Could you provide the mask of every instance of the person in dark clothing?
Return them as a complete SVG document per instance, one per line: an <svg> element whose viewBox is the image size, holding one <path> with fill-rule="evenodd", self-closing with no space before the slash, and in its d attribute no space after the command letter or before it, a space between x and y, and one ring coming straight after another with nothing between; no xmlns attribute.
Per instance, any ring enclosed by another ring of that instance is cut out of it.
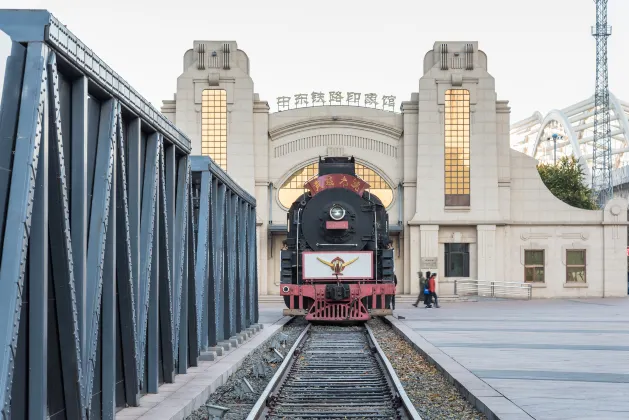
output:
<svg viewBox="0 0 629 420"><path fill-rule="evenodd" d="M391 309L394 310L395 310L395 297L396 293L395 292L392 296L391 305ZM397 277L395 273L394 274L394 283L397 289Z"/></svg>
<svg viewBox="0 0 629 420"><path fill-rule="evenodd" d="M421 297L424 297L424 302L426 298L423 294L425 279L422 272L420 272L422 271L418 272L419 282L419 291L418 296L416 302L412 305L417 308Z"/></svg>
<svg viewBox="0 0 629 420"><path fill-rule="evenodd" d="M429 281L431 277L431 273L430 271L426 271L426 280L424 286L423 285L422 289L424 292L424 305L428 308L432 307L432 298L429 291L426 294L424 290L429 289Z"/></svg>

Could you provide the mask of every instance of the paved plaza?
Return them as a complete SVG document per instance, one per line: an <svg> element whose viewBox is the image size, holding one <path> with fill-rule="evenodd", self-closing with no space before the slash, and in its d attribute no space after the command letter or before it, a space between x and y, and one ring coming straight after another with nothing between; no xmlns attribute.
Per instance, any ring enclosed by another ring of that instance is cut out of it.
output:
<svg viewBox="0 0 629 420"><path fill-rule="evenodd" d="M433 354L443 352L441 359L448 365L447 370L464 368L476 376L483 384L472 378L477 384L493 388L478 397L499 397L507 408L499 418L572 419L629 419L629 299L612 299L507 301L487 301L456 303L444 303L440 309L413 308L409 303L399 304L394 316L404 316L399 321L411 329L419 346L432 349Z"/></svg>

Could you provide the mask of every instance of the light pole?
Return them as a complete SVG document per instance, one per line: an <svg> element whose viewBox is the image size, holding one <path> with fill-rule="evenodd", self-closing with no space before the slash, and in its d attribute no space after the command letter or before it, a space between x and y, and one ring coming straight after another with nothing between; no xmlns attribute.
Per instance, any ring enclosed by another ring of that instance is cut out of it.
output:
<svg viewBox="0 0 629 420"><path fill-rule="evenodd" d="M563 136L556 134L558 133L554 133L551 135L552 136L547 138L548 141L553 140L554 148L554 163L556 166L557 160L557 139L563 139Z"/></svg>

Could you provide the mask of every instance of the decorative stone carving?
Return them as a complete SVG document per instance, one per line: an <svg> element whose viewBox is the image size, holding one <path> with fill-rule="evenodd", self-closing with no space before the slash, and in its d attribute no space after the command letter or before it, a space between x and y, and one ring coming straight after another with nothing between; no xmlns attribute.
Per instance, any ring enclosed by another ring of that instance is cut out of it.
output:
<svg viewBox="0 0 629 420"><path fill-rule="evenodd" d="M219 86L219 78L220 76L218 72L216 71L211 71L208 75L208 82L210 86Z"/></svg>
<svg viewBox="0 0 629 420"><path fill-rule="evenodd" d="M573 233L562 233L557 236L561 237L563 239L573 239L588 240L589 238L589 234L584 232L577 232Z"/></svg>
<svg viewBox="0 0 629 420"><path fill-rule="evenodd" d="M552 234L540 232L530 232L526 233L522 233L520 236L522 240L526 241L532 239L547 239L553 236Z"/></svg>

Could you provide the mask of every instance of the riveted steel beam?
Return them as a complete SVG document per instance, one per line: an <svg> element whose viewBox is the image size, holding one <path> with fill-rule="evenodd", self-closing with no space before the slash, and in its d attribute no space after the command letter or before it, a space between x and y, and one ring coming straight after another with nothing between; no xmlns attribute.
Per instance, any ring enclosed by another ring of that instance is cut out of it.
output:
<svg viewBox="0 0 629 420"><path fill-rule="evenodd" d="M225 260L226 246L227 222L226 224L227 192L225 184L218 184L216 201L215 205L217 226L215 239L216 247L212 251L215 255L217 259L217 270L214 279L214 291L216 296L215 315L217 341L221 341L230 338L226 326L226 319L225 312L227 306L225 300L226 291L225 286L227 275L227 265Z"/></svg>
<svg viewBox="0 0 629 420"><path fill-rule="evenodd" d="M134 277L135 273L132 256L129 214L129 203L126 185L127 186L124 127L120 104L117 109L118 119L117 131L118 141L117 153L118 158L116 170L117 188L117 211L116 267L118 298L118 304L120 308L120 331L122 346L122 357L123 373L125 384L126 403L133 406L139 405L139 380L138 375L139 367L136 343L137 339L135 293L136 295Z"/></svg>
<svg viewBox="0 0 629 420"><path fill-rule="evenodd" d="M77 304L74 277L69 212L68 185L66 174L61 114L59 103L59 85L55 55L52 53L48 67L50 91L49 134L50 155L49 176L50 181L49 210L49 235L53 281L55 291L56 311L59 335L64 399L68 418L86 418L85 391L83 384L82 356L77 313Z"/></svg>
<svg viewBox="0 0 629 420"><path fill-rule="evenodd" d="M28 381L28 412L31 419L47 419L47 398L48 342L48 273L49 269L48 248L48 163L49 145L48 138L49 122L44 118L39 154L38 171L37 171L29 247L29 286L28 307L29 311L28 320L29 325L28 336L28 364L31 374ZM48 115L49 109L49 102L45 100L44 115Z"/></svg>
<svg viewBox="0 0 629 420"><path fill-rule="evenodd" d="M153 228L155 233L152 236L152 260L149 284L149 296L147 312L147 360L147 378L146 391L149 393L157 393L159 384L159 316L159 265L160 254L159 251L159 216L157 213L153 220L154 224ZM158 184L155 190L159 190ZM158 207L157 201L155 206Z"/></svg>
<svg viewBox="0 0 629 420"><path fill-rule="evenodd" d="M209 257L209 276L208 283L210 292L207 301L207 311L209 315L208 329L208 339L210 347L218 345L218 333L219 325L218 306L220 303L222 295L218 294L217 290L217 279L219 275L219 271L221 256L217 250L219 245L218 235L219 219L219 215L217 207L218 199L218 179L212 175L211 189L210 210L211 217L209 241L210 256Z"/></svg>
<svg viewBox="0 0 629 420"><path fill-rule="evenodd" d="M16 139L15 144L8 202L5 220L6 222L2 258L0 266L0 308L0 337L3 347L0 362L0 407L5 418L10 418L10 399L14 359L17 346L19 322L27 248L38 159L47 89L46 82L46 62L49 50L43 43L34 43L28 45L24 74Z"/></svg>
<svg viewBox="0 0 629 420"><path fill-rule="evenodd" d="M117 118L116 111L117 104L115 99L109 99L100 106L100 114L98 140L96 152L96 163L94 169L94 181L88 241L87 260L87 279L85 292L86 298L86 326L87 330L86 339L86 355L84 355L84 366L85 370L84 385L85 406L90 410L92 400L91 396L96 366L96 354L98 342L99 320L101 313L102 278L106 243L106 236L109 219L109 210L113 180L113 172L115 152L115 142Z"/></svg>
<svg viewBox="0 0 629 420"><path fill-rule="evenodd" d="M208 346L207 327L207 312L205 303L208 292L207 284L208 272L208 259L210 251L209 244L210 202L211 174L208 171L201 174L201 182L199 200L199 211L195 270L196 302L196 317L200 327L197 332L197 338L200 348L204 348Z"/></svg>
<svg viewBox="0 0 629 420"><path fill-rule="evenodd" d="M244 200L254 206L256 202L255 198L248 193L239 185L218 165L209 157L205 156L192 156L191 158L192 172L200 172L207 171L211 172L213 176L217 178L219 182L227 186L232 191Z"/></svg>
<svg viewBox="0 0 629 420"><path fill-rule="evenodd" d="M169 236L170 225L168 223L169 218L168 193L166 189L165 152L163 142L160 142L160 169L159 176L160 180L159 185L160 193L158 199L159 212L158 216L159 224L159 252L160 256L159 261L159 304L161 339L161 351L164 379L165 382L170 383L174 382L174 355L175 351L174 347L173 326L172 294L171 257L173 253L169 246L171 243Z"/></svg>
<svg viewBox="0 0 629 420"><path fill-rule="evenodd" d="M187 358L185 358L185 346L180 345L180 340L184 340L185 345L187 346L187 327L186 329L187 318L185 310L181 308L182 304L187 306L187 297L183 297L185 287L185 292L187 295L187 269L186 246L189 217L188 219L189 207L190 171L188 157L181 157L178 163L178 170L176 190L176 213L174 225L175 265L174 264L175 282L174 314L175 316L175 345L179 359L178 364L180 373L183 365L183 369L186 369ZM185 338L182 334L182 331L186 333ZM181 318L186 317L185 322Z"/></svg>
<svg viewBox="0 0 629 420"><path fill-rule="evenodd" d="M188 358L190 366L197 366L198 362L199 349L197 316L196 305L196 275L195 271L196 255L196 247L195 245L198 241L195 233L196 229L194 204L193 189L190 190L188 209L189 207L188 218L189 216L187 248L188 257L188 277L187 281L188 289L187 311L188 339L190 343L188 347Z"/></svg>
<svg viewBox="0 0 629 420"><path fill-rule="evenodd" d="M142 191L142 171L143 155L141 152L141 122L140 118L134 118L130 121L127 134L128 154L128 171L129 177L128 181L129 185L128 191L129 195L129 220L132 262L133 271L135 306L135 310L139 320L140 310L140 281L141 275L140 238Z"/></svg>
<svg viewBox="0 0 629 420"><path fill-rule="evenodd" d="M101 309L102 313L101 328L101 365L102 369L101 380L101 390L102 418L108 420L114 420L116 409L116 356L117 338L116 334L117 312L116 291L117 287L116 266L117 257L116 253L117 231L116 227L117 205L116 182L117 178L116 151L118 119L118 104L116 104L116 123L113 140L112 179L110 190L110 199L108 209L108 223L109 227L106 231L105 251L103 260L102 299Z"/></svg>
<svg viewBox="0 0 629 420"><path fill-rule="evenodd" d="M156 133L148 137L146 149L146 156L144 168L144 179L142 191L142 201L140 234L141 254L140 264L141 268L140 278L139 307L139 327L138 352L140 366L139 379L143 382L146 349L149 297L149 290L151 286L154 246L156 206L158 187L158 155L159 147L158 134Z"/></svg>
<svg viewBox="0 0 629 420"><path fill-rule="evenodd" d="M243 199L237 198L237 205L238 224L237 233L238 237L237 244L237 282L238 286L237 293L237 323L236 327L238 333L248 327L246 320L247 284L246 274L247 272L246 255L246 221L247 217L246 208L246 204Z"/></svg>
<svg viewBox="0 0 629 420"><path fill-rule="evenodd" d="M88 152L88 79L84 75L72 83L71 118L71 181L71 200L70 204L74 271L81 350L82 354L86 354L86 307L87 257L88 195L87 190Z"/></svg>
<svg viewBox="0 0 629 420"><path fill-rule="evenodd" d="M6 64L4 82L4 87L2 93L2 100L0 103L0 209L5 209L9 197L11 174L11 168L18 118L18 112L20 108L22 85L26 55L26 48L17 42L13 42L11 54L8 58ZM2 244L5 230L5 226L6 214L4 210L0 210L0 245Z"/></svg>
<svg viewBox="0 0 629 420"><path fill-rule="evenodd" d="M225 314L226 318L225 327L225 333L228 338L236 335L236 295L237 291L236 272L236 256L237 250L236 246L237 202L237 197L232 191L228 191L226 204L227 208L226 227L226 258L227 266L225 290L226 309Z"/></svg>

